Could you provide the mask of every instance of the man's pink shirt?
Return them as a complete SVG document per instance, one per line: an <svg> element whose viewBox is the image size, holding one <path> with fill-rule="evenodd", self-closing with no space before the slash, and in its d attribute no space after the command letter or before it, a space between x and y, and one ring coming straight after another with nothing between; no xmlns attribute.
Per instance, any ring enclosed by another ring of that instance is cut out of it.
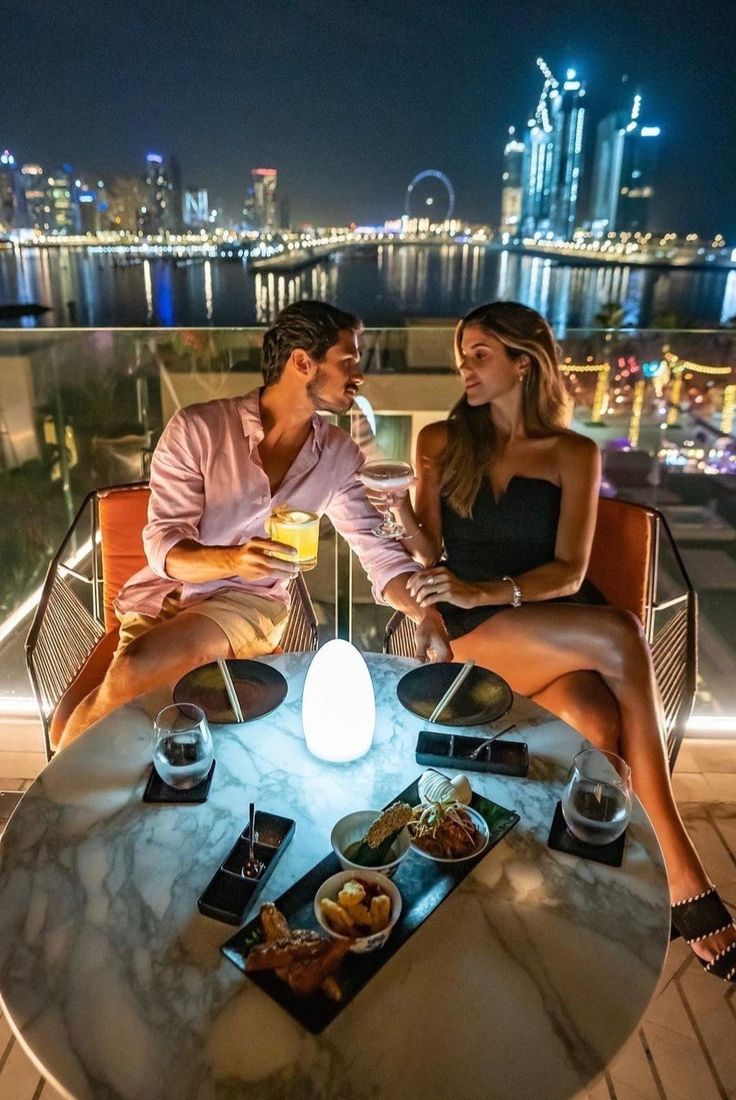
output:
<svg viewBox="0 0 736 1100"><path fill-rule="evenodd" d="M286 584L273 578L250 580L235 576L194 584L182 582L166 573L166 555L180 541L191 538L205 545L230 546L243 544L253 537L267 537L266 523L277 506L288 506L326 514L366 567L376 600L383 602L382 592L393 577L420 569L400 544L371 534L379 518L357 476L365 458L349 435L316 414L312 417L312 430L278 490L272 495L257 449L264 435L260 416L259 389L242 396L190 406L177 412L167 424L153 456L150 481L151 495L143 542L149 564L130 579L119 593L115 606L119 613L131 611L156 616L166 596L181 589L181 606L186 606L227 588L288 602Z"/></svg>

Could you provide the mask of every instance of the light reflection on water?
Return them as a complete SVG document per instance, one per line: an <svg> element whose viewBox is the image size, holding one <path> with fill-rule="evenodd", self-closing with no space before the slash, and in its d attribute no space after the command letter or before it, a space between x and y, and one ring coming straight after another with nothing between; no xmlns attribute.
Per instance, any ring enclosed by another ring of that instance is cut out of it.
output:
<svg viewBox="0 0 736 1100"><path fill-rule="evenodd" d="M473 244L425 246L387 244L370 251L344 251L330 260L296 272L250 272L244 263L225 260L185 261L178 267L173 259L156 257L139 261L76 249L28 249L0 252L0 302L35 302L52 307L43 317L22 319L20 325L33 326L209 325L222 326L267 324L286 303L306 297L332 300L360 314L370 326L400 324L406 316L454 318L486 299L516 298L550 316L560 336L567 326L591 327L602 305L615 301L623 306L625 325L646 326L662 313L674 314L681 323L713 326L736 315L736 270L662 270L619 265L573 266L550 259L489 250Z"/></svg>

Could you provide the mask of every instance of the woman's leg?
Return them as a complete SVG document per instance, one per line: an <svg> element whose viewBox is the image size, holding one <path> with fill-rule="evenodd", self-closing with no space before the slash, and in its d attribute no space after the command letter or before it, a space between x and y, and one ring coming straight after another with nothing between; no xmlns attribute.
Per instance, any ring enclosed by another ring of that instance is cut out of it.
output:
<svg viewBox="0 0 736 1100"><path fill-rule="evenodd" d="M596 671L613 695L620 711L620 752L631 768L633 787L652 821L666 860L672 902L699 894L711 884L681 820L673 796L662 734L661 708L649 649L638 621L628 613L614 608L559 604L543 604L504 611L452 643L456 660L471 659L503 676L518 693L533 696L549 688L558 678L584 670ZM711 957L733 940L733 928L693 946L703 958Z"/></svg>
<svg viewBox="0 0 736 1100"><path fill-rule="evenodd" d="M549 686L531 696L535 701L570 725L598 748L620 754L621 718L619 707L613 694L597 672L586 671L568 673L554 680Z"/></svg>

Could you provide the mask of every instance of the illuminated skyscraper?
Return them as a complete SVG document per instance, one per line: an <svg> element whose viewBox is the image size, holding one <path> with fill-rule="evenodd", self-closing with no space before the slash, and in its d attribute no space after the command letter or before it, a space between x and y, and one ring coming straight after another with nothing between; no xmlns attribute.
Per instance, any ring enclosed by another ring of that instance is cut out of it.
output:
<svg viewBox="0 0 736 1100"><path fill-rule="evenodd" d="M8 149L0 150L0 227L7 230L19 227L22 219L22 197L15 158Z"/></svg>
<svg viewBox="0 0 736 1100"><path fill-rule="evenodd" d="M149 192L143 180L138 176L130 174L122 174L113 178L107 191L108 210L106 219L110 229L123 231L136 234L142 231L143 217L142 210L148 206Z"/></svg>
<svg viewBox="0 0 736 1100"><path fill-rule="evenodd" d="M658 156L658 138L662 132L659 127L642 125L640 117L642 97L638 91L633 97L630 109L613 112L604 118L598 125L594 163L591 228L594 235L600 237L611 231L641 232L647 229L651 202L654 192L654 178Z"/></svg>
<svg viewBox="0 0 736 1100"><path fill-rule="evenodd" d="M586 90L573 69L568 70L562 86L540 57L537 61L545 79L534 117L529 120L524 142L525 149L522 171L522 229L525 236L537 234L570 240L575 227L578 193L581 174L585 112L582 102Z"/></svg>
<svg viewBox="0 0 736 1100"><path fill-rule="evenodd" d="M504 149L504 164L500 223L499 228L501 232L514 236L518 235L520 228L522 200L522 171L524 156L524 143L515 138L515 129L512 125L509 129L509 138Z"/></svg>
<svg viewBox="0 0 736 1100"><path fill-rule="evenodd" d="M146 157L145 187L146 191L146 201L141 210L141 227L146 234L154 234L162 232L180 232L182 223L182 198L180 169L177 159L171 156L167 160L159 153L149 153Z"/></svg>
<svg viewBox="0 0 736 1100"><path fill-rule="evenodd" d="M184 191L183 218L185 227L194 230L202 229L209 223L210 213L208 191L202 188L188 188Z"/></svg>
<svg viewBox="0 0 736 1100"><path fill-rule="evenodd" d="M76 200L76 190L74 182L72 169L70 165L64 165L47 178L46 186L49 211L49 231L55 235L69 235L79 232L79 210Z"/></svg>
<svg viewBox="0 0 736 1100"><path fill-rule="evenodd" d="M277 187L277 168L253 168L252 173L255 210L255 216L258 223L257 228L264 230L269 230L278 226L278 213L276 193Z"/></svg>
<svg viewBox="0 0 736 1100"><path fill-rule="evenodd" d="M556 98L553 113L554 137L554 152L553 175L555 183L551 215L553 236L571 241L576 223L576 211L582 165L583 140L585 109L582 103L585 91L581 81L577 79L575 71L568 68L561 94Z"/></svg>
<svg viewBox="0 0 736 1100"><path fill-rule="evenodd" d="M21 187L24 198L24 225L28 228L49 231L51 227L50 218L51 211L44 173L42 166L37 164L24 164L21 168Z"/></svg>

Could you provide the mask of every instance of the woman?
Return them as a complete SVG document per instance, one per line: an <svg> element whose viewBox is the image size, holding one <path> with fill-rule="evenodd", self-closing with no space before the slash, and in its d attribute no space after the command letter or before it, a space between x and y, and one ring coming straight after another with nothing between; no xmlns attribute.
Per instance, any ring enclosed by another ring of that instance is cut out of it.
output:
<svg viewBox="0 0 736 1100"><path fill-rule="evenodd" d="M639 623L630 613L602 605L599 593L584 581L594 533L600 477L600 454L594 442L565 428L567 404L551 328L538 313L516 302L497 302L474 309L459 323L455 336L456 361L465 392L446 420L423 428L417 442L416 512L406 496L391 502L407 533L403 544L424 567L410 584L422 607L437 604L444 615L457 661L473 660L505 677L517 692L533 697L583 732L596 746L621 753L631 767L633 786L655 827L667 863L674 927L684 936L704 967L727 981L736 977L736 925L715 891L684 828L673 797L663 745L661 709L649 649Z"/></svg>

